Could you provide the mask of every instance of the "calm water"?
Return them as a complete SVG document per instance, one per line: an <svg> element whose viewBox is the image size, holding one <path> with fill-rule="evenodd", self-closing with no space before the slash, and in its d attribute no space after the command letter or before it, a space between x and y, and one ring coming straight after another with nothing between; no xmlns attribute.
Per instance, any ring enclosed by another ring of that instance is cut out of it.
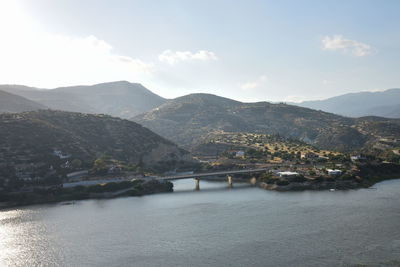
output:
<svg viewBox="0 0 400 267"><path fill-rule="evenodd" d="M227 189L225 183L201 182L202 191L193 193L194 181L187 180L176 183L177 192L136 198L123 198L111 200L99 200L80 201L72 205L44 205L25 207L20 209L0 212L0 266L284 266L356 266L364 264L368 266L400 266L400 180L386 181L375 186L376 190L366 189L344 192L301 192L279 193L238 184L234 189Z"/></svg>

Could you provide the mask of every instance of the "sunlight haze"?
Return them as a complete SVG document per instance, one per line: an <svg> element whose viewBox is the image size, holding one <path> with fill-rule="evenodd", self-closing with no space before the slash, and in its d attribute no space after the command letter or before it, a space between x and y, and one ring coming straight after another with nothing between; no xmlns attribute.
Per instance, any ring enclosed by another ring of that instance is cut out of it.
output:
<svg viewBox="0 0 400 267"><path fill-rule="evenodd" d="M397 18L400 5L397 1L386 1L384 6L376 1L277 1L236 1L234 6L231 1L119 1L116 5L108 1L46 0L0 0L0 58L0 84L19 84L44 88L51 88L81 84L88 85L103 82L122 80L141 83L154 92L166 98L171 98L191 93L207 92L243 101L297 101L326 98L349 92L381 90L397 87L400 81L398 70L400 38L398 34L400 23Z"/></svg>

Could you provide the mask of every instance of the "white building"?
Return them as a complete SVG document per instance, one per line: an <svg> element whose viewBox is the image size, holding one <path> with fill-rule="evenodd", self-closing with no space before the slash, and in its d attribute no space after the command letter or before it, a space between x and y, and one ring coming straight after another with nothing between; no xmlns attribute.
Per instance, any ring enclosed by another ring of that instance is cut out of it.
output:
<svg viewBox="0 0 400 267"><path fill-rule="evenodd" d="M354 162L362 160L365 160L365 157L360 155L354 155L350 157L351 161Z"/></svg>
<svg viewBox="0 0 400 267"><path fill-rule="evenodd" d="M302 153L301 156L302 159L315 159L319 158L319 155L315 153L311 152L305 152L307 153Z"/></svg>
<svg viewBox="0 0 400 267"><path fill-rule="evenodd" d="M61 150L54 150L53 152L53 156L54 155L60 158L61 159L66 159L71 157L72 156L68 154L64 154Z"/></svg>
<svg viewBox="0 0 400 267"><path fill-rule="evenodd" d="M283 178L284 176L284 178L293 177L299 176L299 173L295 172L288 171L284 171L282 172L278 172L277 174L278 176Z"/></svg>
<svg viewBox="0 0 400 267"><path fill-rule="evenodd" d="M337 169L329 169L327 170L328 174L329 175L334 176L343 174L342 173L342 171Z"/></svg>
<svg viewBox="0 0 400 267"><path fill-rule="evenodd" d="M245 156L245 152L243 151L237 151L236 153L236 157L244 157Z"/></svg>

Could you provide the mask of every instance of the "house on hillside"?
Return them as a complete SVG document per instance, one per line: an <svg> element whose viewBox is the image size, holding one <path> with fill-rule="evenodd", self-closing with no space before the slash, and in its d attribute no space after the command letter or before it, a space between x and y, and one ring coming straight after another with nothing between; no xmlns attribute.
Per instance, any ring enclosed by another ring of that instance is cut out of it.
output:
<svg viewBox="0 0 400 267"><path fill-rule="evenodd" d="M284 171L282 172L277 172L277 175L282 178L289 178L299 176L299 173L295 172L288 171Z"/></svg>
<svg viewBox="0 0 400 267"><path fill-rule="evenodd" d="M318 159L319 157L319 155L315 153L311 152L305 152L307 153L302 153L301 155L301 159Z"/></svg>
<svg viewBox="0 0 400 267"><path fill-rule="evenodd" d="M354 155L350 156L351 161L353 162L362 161L366 159L365 157L359 154L358 155Z"/></svg>
<svg viewBox="0 0 400 267"><path fill-rule="evenodd" d="M108 173L120 173L122 170L122 166L113 164L110 166L109 165Z"/></svg>
<svg viewBox="0 0 400 267"><path fill-rule="evenodd" d="M236 151L236 152L235 156L238 157L244 157L245 156L245 152L240 150L241 151Z"/></svg>
<svg viewBox="0 0 400 267"><path fill-rule="evenodd" d="M328 175L333 176L337 176L342 174L342 171L337 169L329 169L327 170L328 174Z"/></svg>
<svg viewBox="0 0 400 267"><path fill-rule="evenodd" d="M64 153L60 150L53 150L53 155L54 155L60 158L61 159L67 159L71 157L71 155L70 154L66 154Z"/></svg>
<svg viewBox="0 0 400 267"><path fill-rule="evenodd" d="M71 168L71 163L68 159L67 161L61 164L60 167L64 169L69 168Z"/></svg>
<svg viewBox="0 0 400 267"><path fill-rule="evenodd" d="M15 166L15 174L19 180L30 181L33 179L31 178L35 176L34 170L34 166L30 164L19 164Z"/></svg>

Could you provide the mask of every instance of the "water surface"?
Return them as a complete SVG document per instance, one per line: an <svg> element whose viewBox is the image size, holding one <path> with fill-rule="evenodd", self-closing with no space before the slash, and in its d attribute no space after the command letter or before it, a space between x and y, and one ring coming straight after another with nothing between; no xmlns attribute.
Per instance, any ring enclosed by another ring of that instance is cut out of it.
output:
<svg viewBox="0 0 400 267"><path fill-rule="evenodd" d="M238 184L232 189L228 189L226 183L208 182L201 181L201 191L193 191L194 183L191 179L175 183L175 193L104 200L77 201L74 205L53 204L32 206L0 212L0 266L196 266L355 266L359 265L376 266L400 266L400 180L388 181L375 185L375 189L365 189L346 191L314 191L280 193Z"/></svg>

